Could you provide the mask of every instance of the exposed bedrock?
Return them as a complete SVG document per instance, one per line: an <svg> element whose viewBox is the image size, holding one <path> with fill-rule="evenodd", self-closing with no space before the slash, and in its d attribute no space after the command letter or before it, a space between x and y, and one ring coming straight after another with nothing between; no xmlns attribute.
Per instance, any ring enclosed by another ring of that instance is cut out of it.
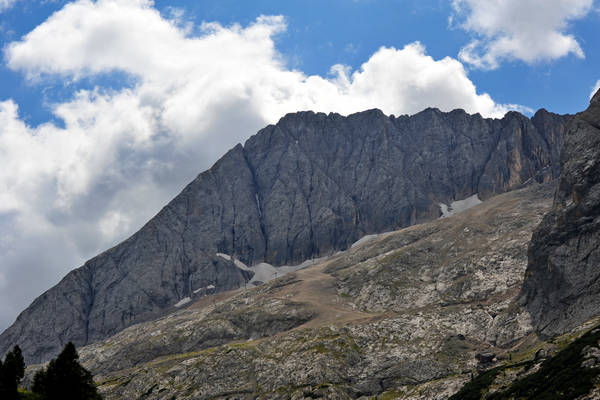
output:
<svg viewBox="0 0 600 400"><path fill-rule="evenodd" d="M378 110L370 110L345 117L337 114L302 112L287 115L276 124L265 127L245 143L232 149L211 168L201 174L141 229L127 240L88 261L34 301L0 337L0 354L18 342L28 363L43 361L57 354L67 340L79 346L105 338L135 323L155 317L201 288L214 284L216 292L237 288L251 277L252 272L239 269L233 262L216 256L217 252L231 255L250 266L264 261L277 266L290 265L345 249L364 235L392 230L440 217L440 205L478 194L482 199L517 188L531 181L543 182L558 177L560 148L568 116L560 116L540 109L532 119L511 111L502 119L487 119L458 110L446 113L433 108L412 116L388 117Z"/></svg>
<svg viewBox="0 0 600 400"><path fill-rule="evenodd" d="M532 237L529 249L529 260L523 295L536 327L542 335L553 336L562 333L600 313L600 91L593 98L588 109L574 117L568 126L561 158L561 174L551 211L546 215Z"/></svg>

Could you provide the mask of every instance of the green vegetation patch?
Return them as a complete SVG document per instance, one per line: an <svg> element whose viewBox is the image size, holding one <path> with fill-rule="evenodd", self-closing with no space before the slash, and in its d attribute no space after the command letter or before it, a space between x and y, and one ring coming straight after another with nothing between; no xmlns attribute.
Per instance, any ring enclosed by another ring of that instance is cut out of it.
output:
<svg viewBox="0 0 600 400"><path fill-rule="evenodd" d="M397 399L404 395L404 392L399 390L391 390L383 393L373 398L373 400L390 400Z"/></svg>
<svg viewBox="0 0 600 400"><path fill-rule="evenodd" d="M21 400L43 400L43 399L42 395L35 393L29 391L19 387L18 392L18 399Z"/></svg>
<svg viewBox="0 0 600 400"><path fill-rule="evenodd" d="M495 380L498 375L505 368L504 366L492 369L481 374L476 377L462 387L461 390L449 398L449 400L480 400Z"/></svg>
<svg viewBox="0 0 600 400"><path fill-rule="evenodd" d="M597 379L600 374L600 367L592 368L581 367L584 360L583 350L587 346L598 348L600 337L600 325L574 341L555 355L542 363L539 370L527 376L512 383L508 389L488 394L490 388L499 374L505 370L520 367L530 368L534 364L533 360L497 367L481 374L463 386L459 392L452 396L449 400L479 400L484 398L488 400L572 400L589 393L595 386Z"/></svg>
<svg viewBox="0 0 600 400"><path fill-rule="evenodd" d="M518 399L545 400L565 400L574 399L589 392L594 388L596 379L600 373L600 368L587 368L580 366L584 360L582 352L586 346L598 347L598 342L600 338L600 325L579 338L554 356L543 363L538 371L524 378L513 383L509 389L489 396L490 400Z"/></svg>

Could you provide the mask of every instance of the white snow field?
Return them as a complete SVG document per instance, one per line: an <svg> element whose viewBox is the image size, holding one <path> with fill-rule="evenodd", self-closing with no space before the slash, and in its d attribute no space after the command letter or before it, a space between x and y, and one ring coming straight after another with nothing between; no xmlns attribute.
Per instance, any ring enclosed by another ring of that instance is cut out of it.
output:
<svg viewBox="0 0 600 400"><path fill-rule="evenodd" d="M284 275L315 264L325 259L326 257L308 260L296 266L284 266L276 267L270 264L264 262L250 267L231 256L223 253L216 253L216 255L234 263L240 269L254 272L254 275L248 283L255 285L267 282L271 280Z"/></svg>
<svg viewBox="0 0 600 400"><path fill-rule="evenodd" d="M173 306L177 307L180 307L190 302L191 301L191 297L186 297L182 299Z"/></svg>
<svg viewBox="0 0 600 400"><path fill-rule="evenodd" d="M442 212L442 216L439 218L444 218L448 217L482 203L477 194L476 194L464 199L452 202L449 206L443 203L439 203Z"/></svg>

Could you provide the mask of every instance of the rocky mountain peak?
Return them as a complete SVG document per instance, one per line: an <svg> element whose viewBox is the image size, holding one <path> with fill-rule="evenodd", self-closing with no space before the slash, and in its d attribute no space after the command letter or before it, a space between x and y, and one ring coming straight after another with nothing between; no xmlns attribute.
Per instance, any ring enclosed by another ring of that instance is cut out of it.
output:
<svg viewBox="0 0 600 400"><path fill-rule="evenodd" d="M364 235L390 231L442 216L441 206L477 195L483 199L518 188L532 182L546 182L558 177L559 153L568 117L552 115L539 121L516 113L509 113L502 119L486 119L456 110L448 113L431 108L412 116L389 117L375 109L346 116L308 111L285 115L276 125L270 125L228 152L208 170L202 173L140 230L122 243L91 259L37 299L0 338L0 353L18 342L29 362L44 361L55 355L67 340L79 346L98 341L138 322L153 318L181 303L192 300L210 286L219 292L244 286L253 276L252 267L263 262L273 266L294 265L346 249ZM250 267L240 269L240 262Z"/></svg>
<svg viewBox="0 0 600 400"><path fill-rule="evenodd" d="M561 174L556 191L553 207L533 235L529 250L529 264L524 289L524 296L537 328L542 334L550 336L562 333L596 315L600 306L600 273L597 267L600 263L600 172L600 93L596 93L587 110L576 115L568 125L561 157Z"/></svg>
<svg viewBox="0 0 600 400"><path fill-rule="evenodd" d="M590 102L590 104L596 104L600 103L600 89L599 89L592 98Z"/></svg>

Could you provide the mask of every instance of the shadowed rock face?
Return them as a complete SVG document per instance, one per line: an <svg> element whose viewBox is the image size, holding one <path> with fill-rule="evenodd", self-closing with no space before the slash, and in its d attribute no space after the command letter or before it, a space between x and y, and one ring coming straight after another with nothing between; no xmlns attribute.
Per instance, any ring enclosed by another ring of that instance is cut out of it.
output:
<svg viewBox="0 0 600 400"><path fill-rule="evenodd" d="M533 235L529 250L529 261L526 280L524 286L524 297L537 329L544 335L552 336L563 332L598 314L600 309L600 127L600 92L596 92L587 111L577 114L569 124L561 157L561 173L552 210L547 214Z"/></svg>
<svg viewBox="0 0 600 400"><path fill-rule="evenodd" d="M34 301L0 337L0 354L17 342L29 363L47 360L58 352L69 339L79 346L105 338L133 324L156 316L185 297L193 297L196 289L213 285L220 291L239 287L251 276L251 272L241 270L232 262L216 256L217 252L229 254L249 265L266 262L276 265L292 264L347 248L362 235L396 229L440 217L439 202L448 203L477 193L483 198L511 190L531 181L544 182L559 176L558 157L568 116L559 116L540 109L531 120L512 111L502 119L487 119L458 110L447 113L429 109L413 116L387 117L377 109L346 116L306 112L288 115L231 150L209 170L201 174L139 231L122 243L92 259L66 276L61 282Z"/></svg>

